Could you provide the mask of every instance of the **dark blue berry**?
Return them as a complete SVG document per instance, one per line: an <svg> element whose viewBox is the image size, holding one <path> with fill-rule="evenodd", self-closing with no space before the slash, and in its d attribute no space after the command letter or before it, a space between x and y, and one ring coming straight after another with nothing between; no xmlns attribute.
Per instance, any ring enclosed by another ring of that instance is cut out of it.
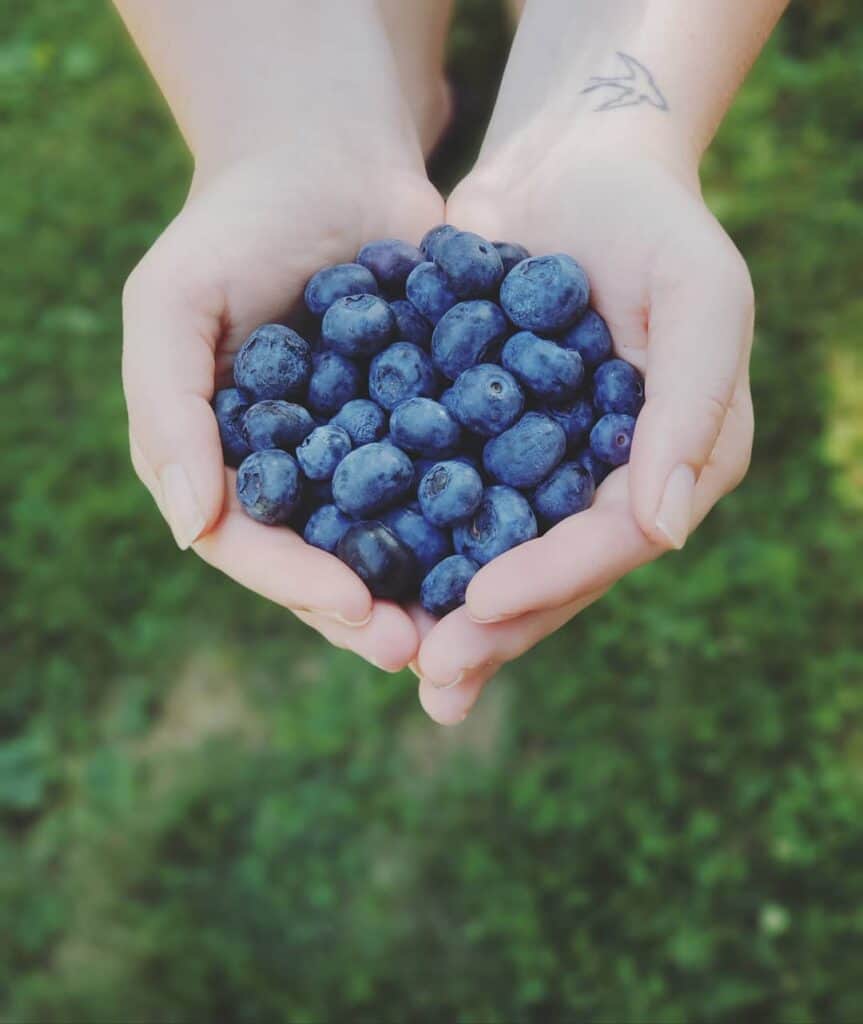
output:
<svg viewBox="0 0 863 1024"><path fill-rule="evenodd" d="M488 359L488 355L500 347L508 335L510 327L501 309L496 303L486 300L474 300L459 303L451 308L439 321L433 331L431 346L432 358L436 368L450 380L454 380L465 370Z"/></svg>
<svg viewBox="0 0 863 1024"><path fill-rule="evenodd" d="M622 413L636 417L644 402L644 384L640 372L633 366L622 359L611 359L596 368L593 380L593 398L596 409L601 413Z"/></svg>
<svg viewBox="0 0 863 1024"><path fill-rule="evenodd" d="M417 247L399 239L383 239L368 243L360 249L356 262L366 267L374 276L382 290L387 294L392 295L403 293L406 280L412 270L426 259Z"/></svg>
<svg viewBox="0 0 863 1024"><path fill-rule="evenodd" d="M409 342L423 349L428 350L432 332L432 325L425 317L421 315L409 301L400 299L390 303L396 322L395 336L397 340Z"/></svg>
<svg viewBox="0 0 863 1024"><path fill-rule="evenodd" d="M324 417L331 416L363 392L365 384L362 373L355 363L336 352L324 351L314 355L314 368L309 382L307 402L309 407L316 415Z"/></svg>
<svg viewBox="0 0 863 1024"><path fill-rule="evenodd" d="M629 461L630 450L636 422L635 418L629 415L620 413L610 413L601 417L592 429L590 436L590 447L596 457L611 466L616 467Z"/></svg>
<svg viewBox="0 0 863 1024"><path fill-rule="evenodd" d="M373 275L367 268L355 263L346 263L323 268L313 275L306 285L304 296L306 305L310 312L317 316L323 316L329 307L337 300L347 296L366 293L374 295L378 294L378 285Z"/></svg>
<svg viewBox="0 0 863 1024"><path fill-rule="evenodd" d="M437 252L438 245L453 235L457 233L458 229L448 224L441 224L429 230L423 237L420 243L419 248L426 261L433 261Z"/></svg>
<svg viewBox="0 0 863 1024"><path fill-rule="evenodd" d="M416 346L399 341L380 353L372 361L369 374L369 395L384 409L392 411L399 402L418 396L433 397L437 391L434 369L428 355Z"/></svg>
<svg viewBox="0 0 863 1024"><path fill-rule="evenodd" d="M493 244L501 258L505 276L515 266L523 260L530 257L529 251L523 246L519 244L504 242L494 242Z"/></svg>
<svg viewBox="0 0 863 1024"><path fill-rule="evenodd" d="M407 507L400 507L385 513L381 519L413 553L418 566L420 579L435 565L453 552L450 532L440 528L427 521L420 511Z"/></svg>
<svg viewBox="0 0 863 1024"><path fill-rule="evenodd" d="M510 428L520 418L524 405L524 395L514 377L506 370L494 365L483 364L466 369L458 378L452 389L451 405L455 416L470 431L483 437L492 437Z"/></svg>
<svg viewBox="0 0 863 1024"><path fill-rule="evenodd" d="M444 406L430 398L416 397L402 402L393 410L390 421L390 433L395 444L410 453L428 457L442 457L456 447L460 439L461 431L459 424Z"/></svg>
<svg viewBox="0 0 863 1024"><path fill-rule="evenodd" d="M380 598L397 599L405 595L416 580L416 564L412 553L387 526L378 521L355 523L345 531L337 545L337 554L364 582L373 596Z"/></svg>
<svg viewBox="0 0 863 1024"><path fill-rule="evenodd" d="M322 321L322 336L325 343L333 350L349 358L366 359L381 351L393 339L396 328L395 316L388 303L376 295L360 294L337 299L327 310Z"/></svg>
<svg viewBox="0 0 863 1024"><path fill-rule="evenodd" d="M322 506L312 513L306 523L303 536L306 543L331 553L335 553L339 541L347 529L353 525L353 521L346 516L333 503Z"/></svg>
<svg viewBox="0 0 863 1024"><path fill-rule="evenodd" d="M450 287L444 274L434 263L426 262L421 264L412 271L406 283L407 298L419 313L434 325L444 314L449 309L459 301L457 297Z"/></svg>
<svg viewBox="0 0 863 1024"><path fill-rule="evenodd" d="M567 441L567 450L573 452L585 442L596 419L596 415L591 400L584 398L579 398L564 405L555 407L545 406L540 410L546 415L552 418L563 428Z"/></svg>
<svg viewBox="0 0 863 1024"><path fill-rule="evenodd" d="M436 243L434 262L444 273L453 292L461 298L477 298L495 294L504 274L501 257L493 244L480 236L470 232L458 231Z"/></svg>
<svg viewBox="0 0 863 1024"><path fill-rule="evenodd" d="M566 462L557 467L536 489L533 495L532 504L538 520L546 526L551 526L572 515L591 507L595 491L595 483L590 472L575 462Z"/></svg>
<svg viewBox="0 0 863 1024"><path fill-rule="evenodd" d="M283 450L255 451L245 459L239 468L237 478L237 494L244 511L255 520L268 525L284 524L289 521L301 498L301 481L299 469L294 459Z"/></svg>
<svg viewBox="0 0 863 1024"><path fill-rule="evenodd" d="M244 395L237 388L226 388L216 392L212 403L219 430L225 464L236 468L251 451L245 439L242 428L243 416L249 404Z"/></svg>
<svg viewBox="0 0 863 1024"><path fill-rule="evenodd" d="M472 517L454 528L453 535L455 549L481 566L514 547L534 538L538 535L537 522L528 501L518 491L506 486L495 485L487 488L484 492L480 503Z"/></svg>
<svg viewBox="0 0 863 1024"><path fill-rule="evenodd" d="M594 481L597 488L611 471L611 467L596 457L589 447L585 447L575 455L573 461L578 465L590 473Z"/></svg>
<svg viewBox="0 0 863 1024"><path fill-rule="evenodd" d="M541 338L529 331L522 331L513 335L504 346L501 358L502 364L518 381L532 397L540 401L555 404L573 400L583 380L584 370L582 360L578 353L564 348L554 342Z"/></svg>
<svg viewBox="0 0 863 1024"><path fill-rule="evenodd" d="M511 428L489 441L485 446L483 456L484 466L488 474L498 481L515 488L531 488L540 483L562 461L566 448L566 439L563 429L549 417L535 412L528 412Z"/></svg>
<svg viewBox="0 0 863 1024"><path fill-rule="evenodd" d="M294 450L316 426L313 418L303 406L285 401L268 401L257 402L248 408L243 418L243 434L249 448L254 451L273 449Z"/></svg>
<svg viewBox="0 0 863 1024"><path fill-rule="evenodd" d="M420 598L423 608L435 617L440 618L464 604L467 587L479 568L478 564L463 555L452 555L435 566L425 577L421 585Z"/></svg>
<svg viewBox="0 0 863 1024"><path fill-rule="evenodd" d="M521 262L506 275L500 290L500 302L511 321L521 328L543 334L560 332L571 326L585 311L589 297L589 284L585 273L578 263L569 256L559 254L530 258Z"/></svg>
<svg viewBox="0 0 863 1024"><path fill-rule="evenodd" d="M330 480L342 459L351 451L352 445L350 437L344 429L335 425L330 424L316 427L296 449L296 458L305 476L311 480Z"/></svg>
<svg viewBox="0 0 863 1024"><path fill-rule="evenodd" d="M355 449L344 458L335 470L332 482L333 500L343 512L355 518L359 518L374 515L396 504L411 490L414 479L413 464L407 455L394 445L384 442L377 442Z"/></svg>
<svg viewBox="0 0 863 1024"><path fill-rule="evenodd" d="M379 405L369 399L355 399L346 403L330 421L345 430L349 435L354 447L359 447L382 439L387 433L387 415Z"/></svg>
<svg viewBox="0 0 863 1024"><path fill-rule="evenodd" d="M424 517L437 526L447 526L469 517L479 504L483 490L481 477L473 467L461 461L451 460L436 463L422 478L419 484L417 495Z"/></svg>
<svg viewBox="0 0 863 1024"><path fill-rule="evenodd" d="M306 341L290 328L277 324L266 324L256 329L245 342L237 354L234 364L234 378L236 386L252 401L293 397L305 392L312 370L312 357L310 348Z"/></svg>
<svg viewBox="0 0 863 1024"><path fill-rule="evenodd" d="M588 309L575 325L567 330L559 339L564 347L578 352L587 368L591 369L610 358L613 350L612 338L606 323L601 316L592 309Z"/></svg>

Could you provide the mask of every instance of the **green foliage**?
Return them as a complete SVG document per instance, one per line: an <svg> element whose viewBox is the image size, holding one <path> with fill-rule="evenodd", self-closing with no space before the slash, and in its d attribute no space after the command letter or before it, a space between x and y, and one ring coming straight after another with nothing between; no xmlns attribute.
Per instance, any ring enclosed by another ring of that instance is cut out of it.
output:
<svg viewBox="0 0 863 1024"><path fill-rule="evenodd" d="M0 370L7 412L0 422L0 574L5 598L0 632L0 1018L11 1021L589 1021L855 1021L863 1004L863 654L859 444L863 265L863 95L859 87L863 34L836 0L796 6L755 70L706 163L705 193L750 260L760 304L753 377L759 426L752 473L680 554L633 575L565 630L502 674L462 729L442 732L420 717L411 676L387 678L319 642L284 614L176 551L128 465L119 377L119 295L124 276L180 203L189 165L160 102L111 12L91 0L7 0L9 29L0 41L0 248L4 252ZM467 164L502 54L487 42L493 3L464 4L453 41L454 72L471 95L472 130L457 137L441 179Z"/></svg>

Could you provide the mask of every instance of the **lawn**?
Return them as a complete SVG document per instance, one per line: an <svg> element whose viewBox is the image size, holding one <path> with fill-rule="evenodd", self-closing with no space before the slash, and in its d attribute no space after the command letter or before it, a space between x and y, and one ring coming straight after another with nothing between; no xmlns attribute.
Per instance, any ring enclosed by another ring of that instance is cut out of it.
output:
<svg viewBox="0 0 863 1024"><path fill-rule="evenodd" d="M107 4L93 0L8 0L0 21L0 380L6 400L0 423L0 581L0 1020L12 1022L399 1021L854 1022L863 1006L863 302L863 27L834 0L796 6L759 62L704 165L705 195L750 262L759 302L753 377L758 427L752 472L680 553L632 575L560 633L503 672L462 729L442 731L420 714L413 675L386 676L327 646L292 619L176 549L129 465L119 373L119 296L125 276L181 202L191 167L163 106ZM450 54L468 117L438 175L450 183L477 147L506 33L491 0L462 3Z"/></svg>

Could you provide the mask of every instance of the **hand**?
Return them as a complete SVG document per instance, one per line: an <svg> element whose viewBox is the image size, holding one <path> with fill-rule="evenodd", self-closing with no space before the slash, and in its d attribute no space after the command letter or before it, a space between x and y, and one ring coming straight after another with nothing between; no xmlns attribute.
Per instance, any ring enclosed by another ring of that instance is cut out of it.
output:
<svg viewBox="0 0 863 1024"><path fill-rule="evenodd" d="M394 236L417 240L428 227L442 219L442 202L423 174L418 152L403 155L351 144L347 131L340 133L333 127L340 151L320 154L301 145L248 156L196 177L188 203L129 278L124 294L124 342L123 377L130 422L130 444L134 467L168 521L181 548L191 546L205 560L249 588L290 609L337 646L347 647L388 672L403 668L416 652L418 637L409 616L393 603L374 601L358 577L334 557L307 545L293 531L262 526L241 513L235 494L235 472L224 468L217 426L210 404L215 387L230 385L232 356L256 324L283 319L299 302L306 279L322 265L352 259L363 242L375 237Z"/></svg>
<svg viewBox="0 0 863 1024"><path fill-rule="evenodd" d="M517 144L500 148L460 185L448 203L448 220L490 238L523 242L533 253L567 252L583 263L592 284L592 302L611 327L617 354L639 367L646 377L646 402L638 421L629 465L614 471L599 488L592 508L557 525L542 537L505 554L478 572L467 591L467 604L435 625L416 616L424 638L418 657L421 702L431 717L446 724L461 721L499 665L520 655L602 595L620 577L671 548L679 548L715 503L739 483L748 468L754 426L747 374L753 327L753 290L744 260L702 201L694 172L617 141L586 143L581 139L519 153ZM447 690L437 686L461 679Z"/></svg>

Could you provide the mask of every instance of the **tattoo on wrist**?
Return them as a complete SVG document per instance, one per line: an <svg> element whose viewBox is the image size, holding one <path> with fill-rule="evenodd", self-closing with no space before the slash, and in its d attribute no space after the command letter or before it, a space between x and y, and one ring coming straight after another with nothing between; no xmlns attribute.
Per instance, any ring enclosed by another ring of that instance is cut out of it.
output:
<svg viewBox="0 0 863 1024"><path fill-rule="evenodd" d="M669 111L669 106L651 72L641 63L630 55L618 51L617 56L625 67L618 76L592 76L580 93L584 94L596 92L601 104L593 108L595 112L601 112L648 104L662 111Z"/></svg>

